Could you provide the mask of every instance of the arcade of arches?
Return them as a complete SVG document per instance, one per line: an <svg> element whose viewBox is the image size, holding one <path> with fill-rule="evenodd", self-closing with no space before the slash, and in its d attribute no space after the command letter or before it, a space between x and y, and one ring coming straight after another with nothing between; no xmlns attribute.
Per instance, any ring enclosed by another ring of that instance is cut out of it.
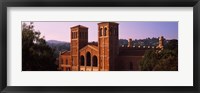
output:
<svg viewBox="0 0 200 93"><path fill-rule="evenodd" d="M91 55L91 53L89 52L87 52L86 57L85 59L85 56L81 55L81 66L91 66L92 63L92 66L97 67L98 63L98 59L96 55L95 54L92 58ZM91 62L91 60L92 60L92 61Z"/></svg>

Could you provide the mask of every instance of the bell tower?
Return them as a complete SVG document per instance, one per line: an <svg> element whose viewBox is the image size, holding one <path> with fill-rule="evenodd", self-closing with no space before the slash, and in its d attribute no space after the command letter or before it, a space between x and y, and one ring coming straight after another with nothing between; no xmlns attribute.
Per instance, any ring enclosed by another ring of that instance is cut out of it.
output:
<svg viewBox="0 0 200 93"><path fill-rule="evenodd" d="M158 48L163 49L164 47L164 37L162 36L160 37L159 38L159 43L157 47Z"/></svg>
<svg viewBox="0 0 200 93"><path fill-rule="evenodd" d="M101 70L110 71L115 70L116 58L118 54L119 50L118 39L118 23L112 22L100 22L102 23L98 23L98 43L99 47L98 45L99 53L99 64L100 68L98 69Z"/></svg>
<svg viewBox="0 0 200 93"><path fill-rule="evenodd" d="M80 62L79 58L80 60L80 55L79 50L88 44L88 28L80 25L76 25L78 26L71 27L71 41L70 48L71 54L72 70L77 71L80 69Z"/></svg>

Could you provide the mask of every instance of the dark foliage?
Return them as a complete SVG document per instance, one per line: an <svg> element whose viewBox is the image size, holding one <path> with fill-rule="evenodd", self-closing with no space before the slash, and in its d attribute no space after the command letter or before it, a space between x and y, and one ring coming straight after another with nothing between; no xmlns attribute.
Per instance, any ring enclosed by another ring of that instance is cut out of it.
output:
<svg viewBox="0 0 200 93"><path fill-rule="evenodd" d="M54 50L46 44L46 40L45 42L44 37L42 39L40 36L41 33L39 31L35 31L34 28L33 23L30 23L30 25L23 23L22 28L22 70L25 71L49 71L56 70L55 60L56 58L52 55L54 54Z"/></svg>
<svg viewBox="0 0 200 93"><path fill-rule="evenodd" d="M145 53L144 57L140 63L140 70L145 71L177 71L178 69L178 41L176 40L170 40L166 45L166 47L162 50L155 50L157 49L150 50Z"/></svg>

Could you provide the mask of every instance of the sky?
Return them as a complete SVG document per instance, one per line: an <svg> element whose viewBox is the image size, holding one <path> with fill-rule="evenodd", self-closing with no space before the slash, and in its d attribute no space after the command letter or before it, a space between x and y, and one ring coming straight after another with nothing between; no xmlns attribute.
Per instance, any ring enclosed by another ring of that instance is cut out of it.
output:
<svg viewBox="0 0 200 93"><path fill-rule="evenodd" d="M178 22L154 22L136 21L129 21L131 22L124 21L116 22L117 23L119 23L119 39L127 39L132 38L133 40L138 39L144 39L150 37L150 38L164 36L164 38L169 39L178 39ZM88 27L88 36L89 42L94 41L98 41L98 26L97 24L101 22L98 22L59 22L53 21L55 22L41 21L36 21L38 22L33 22L34 26L34 29L41 32L41 37L44 36L45 38L45 40L56 40L61 41L70 42L70 27L72 27L78 25L82 25ZM25 22L28 24L31 22Z"/></svg>

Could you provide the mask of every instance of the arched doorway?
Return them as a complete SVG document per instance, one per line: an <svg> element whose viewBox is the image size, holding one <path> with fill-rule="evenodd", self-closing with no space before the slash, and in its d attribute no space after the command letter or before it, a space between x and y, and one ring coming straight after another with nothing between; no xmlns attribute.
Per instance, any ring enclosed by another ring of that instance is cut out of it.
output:
<svg viewBox="0 0 200 93"><path fill-rule="evenodd" d="M85 59L83 55L81 57L81 66L84 66L85 65L84 61Z"/></svg>
<svg viewBox="0 0 200 93"><path fill-rule="evenodd" d="M98 63L97 56L93 56L92 60L93 62L93 66L96 67L98 66Z"/></svg>
<svg viewBox="0 0 200 93"><path fill-rule="evenodd" d="M88 52L86 54L86 64L87 66L91 66L91 54L92 53Z"/></svg>

